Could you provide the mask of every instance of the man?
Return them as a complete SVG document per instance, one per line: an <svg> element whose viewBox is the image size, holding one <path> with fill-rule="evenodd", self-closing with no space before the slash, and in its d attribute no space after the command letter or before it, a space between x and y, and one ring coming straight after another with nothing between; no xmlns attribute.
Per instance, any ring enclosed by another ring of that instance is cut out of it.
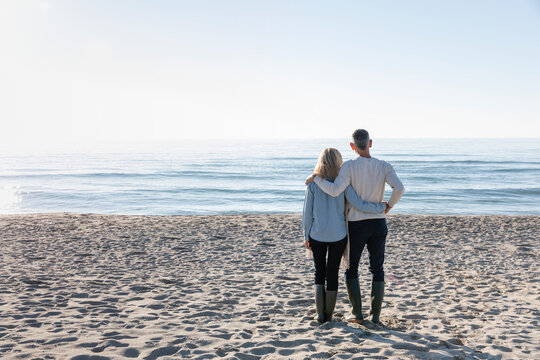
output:
<svg viewBox="0 0 540 360"><path fill-rule="evenodd" d="M358 266L364 246L367 245L369 256L369 269L372 274L371 301L371 321L376 324L380 324L380 315L384 292L384 272L383 268L386 237L387 233L386 214L400 199L404 191L404 187L391 165L384 161L371 157L370 152L372 142L367 131L363 129L357 129L352 136L351 148L358 154L357 158L343 163L338 176L333 183L323 179L313 174L306 180L306 184L313 181L326 193L332 196L337 196L350 184L364 201L375 202L383 201L386 182L392 187L392 192L385 211L378 214L369 214L348 206L347 214L350 243L350 267L346 271L346 287L352 307L352 316L347 317L348 321L359 323L363 322L360 288L358 278Z"/></svg>

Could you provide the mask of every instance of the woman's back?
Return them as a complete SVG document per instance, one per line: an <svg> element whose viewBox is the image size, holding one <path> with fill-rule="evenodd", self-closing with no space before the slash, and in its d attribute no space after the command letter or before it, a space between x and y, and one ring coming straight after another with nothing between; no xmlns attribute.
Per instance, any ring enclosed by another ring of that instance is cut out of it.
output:
<svg viewBox="0 0 540 360"><path fill-rule="evenodd" d="M314 183L310 183L306 190L306 200L304 206L303 220L306 237L310 237L316 240L324 242L333 242L341 239L346 236L345 209L345 204L344 193L342 193L335 198L325 193Z"/></svg>

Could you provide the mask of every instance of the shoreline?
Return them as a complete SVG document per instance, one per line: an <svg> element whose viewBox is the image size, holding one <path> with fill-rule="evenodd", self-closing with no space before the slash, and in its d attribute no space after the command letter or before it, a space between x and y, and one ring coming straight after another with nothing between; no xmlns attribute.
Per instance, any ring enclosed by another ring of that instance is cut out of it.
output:
<svg viewBox="0 0 540 360"><path fill-rule="evenodd" d="M96 216L101 216L106 217L110 216L133 217L218 217L251 216L302 216L302 212L266 213L234 213L212 214L189 214L167 215L143 214L117 214L97 213L75 212L38 212L34 213L16 213L0 214L0 220L2 217L23 216ZM540 217L540 214L533 213L529 214L411 214L395 213L391 212L387 217L409 217L476 217Z"/></svg>
<svg viewBox="0 0 540 360"><path fill-rule="evenodd" d="M313 321L313 264L305 258L302 246L301 214L191 215L113 215L56 213L0 215L0 293L0 358L49 357L59 359L86 359L157 358L164 355L179 358L271 359L333 358L428 359L522 359L539 358L540 286L539 241L540 215L389 215L385 265L388 278L381 319L386 326L379 328L367 322L363 325L349 324L342 319L350 310L341 268L335 322L320 325ZM369 275L365 250L359 267L364 316L369 312Z"/></svg>

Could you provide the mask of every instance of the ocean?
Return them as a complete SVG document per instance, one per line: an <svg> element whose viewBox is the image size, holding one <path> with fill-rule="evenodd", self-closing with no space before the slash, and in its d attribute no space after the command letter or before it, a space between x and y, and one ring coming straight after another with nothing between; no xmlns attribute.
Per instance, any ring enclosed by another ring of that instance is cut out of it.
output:
<svg viewBox="0 0 540 360"><path fill-rule="evenodd" d="M153 215L176 215L298 213L302 211L305 189L304 180L312 172L321 151L326 147L339 148L345 160L355 157L347 138L320 140L194 140L169 142L101 143L90 146L72 146L59 150L38 150L30 152L5 152L0 155L0 214L60 212ZM391 210L394 214L540 214L540 139L374 139L372 156L391 162L407 190L400 202ZM386 200L391 190L387 185Z"/></svg>

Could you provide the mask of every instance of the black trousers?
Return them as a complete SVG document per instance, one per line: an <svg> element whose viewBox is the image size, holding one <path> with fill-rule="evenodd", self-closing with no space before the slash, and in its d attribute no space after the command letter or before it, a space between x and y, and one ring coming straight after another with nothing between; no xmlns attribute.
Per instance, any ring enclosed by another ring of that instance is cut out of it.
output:
<svg viewBox="0 0 540 360"><path fill-rule="evenodd" d="M387 228L386 219L368 219L366 220L356 221L348 223L350 240L350 266L346 273L346 279L353 279L358 278L358 268L363 249L367 245L369 256L369 269L372 274L372 281L384 281L384 268L383 270L386 237L388 232Z"/></svg>
<svg viewBox="0 0 540 360"><path fill-rule="evenodd" d="M315 284L320 285L324 285L326 279L326 289L330 291L336 291L338 288L338 275L340 262L347 243L347 238L334 242L322 242L310 238L310 245L313 252L314 263L315 265Z"/></svg>

